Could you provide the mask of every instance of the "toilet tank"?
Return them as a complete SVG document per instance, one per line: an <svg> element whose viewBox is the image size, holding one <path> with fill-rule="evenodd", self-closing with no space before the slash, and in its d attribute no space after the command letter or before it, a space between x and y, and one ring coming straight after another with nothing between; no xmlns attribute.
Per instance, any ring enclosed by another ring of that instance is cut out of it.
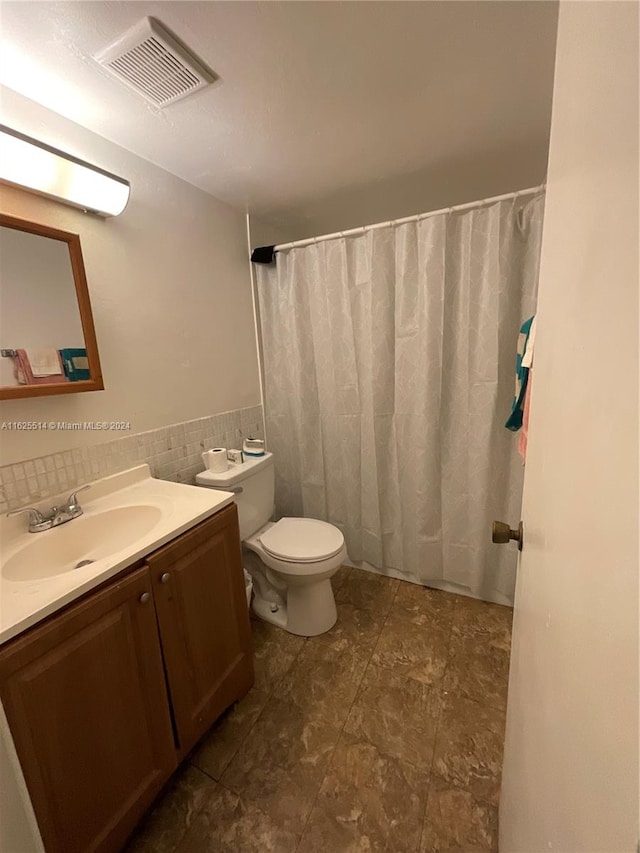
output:
<svg viewBox="0 0 640 853"><path fill-rule="evenodd" d="M267 452L263 456L250 459L240 464L230 463L229 470L219 473L204 471L195 477L198 485L234 493L239 517L240 536L243 541L252 535L271 519L274 511L274 470L273 455Z"/></svg>

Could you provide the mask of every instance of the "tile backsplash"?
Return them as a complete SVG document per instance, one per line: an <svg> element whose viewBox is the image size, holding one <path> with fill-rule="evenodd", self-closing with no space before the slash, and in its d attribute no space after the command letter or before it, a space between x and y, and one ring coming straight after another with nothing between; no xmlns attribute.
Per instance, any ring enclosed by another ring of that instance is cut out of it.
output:
<svg viewBox="0 0 640 853"><path fill-rule="evenodd" d="M193 484L197 473L204 469L201 457L202 450L218 446L241 449L244 437L264 438L262 405L217 414L115 439L105 443L60 452L0 467L0 512L18 508L73 489L86 482L101 478L144 462L149 464L153 476L162 479Z"/></svg>

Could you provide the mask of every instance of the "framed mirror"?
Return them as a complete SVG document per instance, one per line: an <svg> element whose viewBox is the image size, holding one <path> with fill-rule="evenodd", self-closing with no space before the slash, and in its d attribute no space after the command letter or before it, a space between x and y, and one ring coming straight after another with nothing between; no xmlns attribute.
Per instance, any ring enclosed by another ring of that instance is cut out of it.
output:
<svg viewBox="0 0 640 853"><path fill-rule="evenodd" d="M104 388L79 235L0 213L0 399L22 398L100 390Z"/></svg>

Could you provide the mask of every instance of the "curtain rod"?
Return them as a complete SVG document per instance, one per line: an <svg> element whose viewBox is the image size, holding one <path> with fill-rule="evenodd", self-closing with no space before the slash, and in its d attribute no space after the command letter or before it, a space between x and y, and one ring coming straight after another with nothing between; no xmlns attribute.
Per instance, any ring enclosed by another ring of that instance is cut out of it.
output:
<svg viewBox="0 0 640 853"><path fill-rule="evenodd" d="M271 251L276 252L309 245L333 239L361 234L374 230L421 220L445 213L471 209L513 198L537 193L545 189L545 183L538 186L496 196L473 202L453 206L429 212L351 229L306 239L275 245Z"/></svg>

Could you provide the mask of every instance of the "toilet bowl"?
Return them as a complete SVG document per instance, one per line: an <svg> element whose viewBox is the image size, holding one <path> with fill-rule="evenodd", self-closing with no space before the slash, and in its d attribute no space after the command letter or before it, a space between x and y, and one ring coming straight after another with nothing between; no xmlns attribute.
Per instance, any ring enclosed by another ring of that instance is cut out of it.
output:
<svg viewBox="0 0 640 853"><path fill-rule="evenodd" d="M234 492L238 510L244 565L253 580L252 609L257 616L294 634L305 636L316 636L329 630L336 623L337 613L330 579L347 557L343 535L337 527L321 520L286 517L272 523L274 488L273 454L267 453L263 456L230 466L229 470L219 473L205 471L195 476L198 485Z"/></svg>
<svg viewBox="0 0 640 853"><path fill-rule="evenodd" d="M246 558L245 565L255 579L254 612L262 618L279 625L292 633L304 636L315 636L329 630L336 623L337 613L330 578L335 574L346 557L346 550L341 532L335 527L320 520L296 518L284 518L274 524L269 523L244 542ZM256 575L267 581L266 585L255 581Z"/></svg>

